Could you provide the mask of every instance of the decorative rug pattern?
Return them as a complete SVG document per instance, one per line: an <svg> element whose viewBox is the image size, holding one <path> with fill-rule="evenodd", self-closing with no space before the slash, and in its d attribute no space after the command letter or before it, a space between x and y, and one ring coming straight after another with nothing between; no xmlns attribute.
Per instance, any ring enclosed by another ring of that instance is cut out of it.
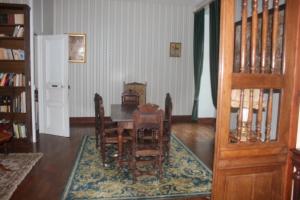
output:
<svg viewBox="0 0 300 200"><path fill-rule="evenodd" d="M157 181L156 177L146 176L139 177L138 181L134 185L132 182L132 174L126 170L120 170L117 166L103 167L101 160L100 152L95 147L95 137L89 136L85 136L83 140L74 166L64 193L61 199L68 200L91 199L100 200L151 199L170 199L197 196L207 196L211 194L212 173L191 151L172 134L170 157L169 163L165 163L163 169L163 177L161 181Z"/></svg>
<svg viewBox="0 0 300 200"><path fill-rule="evenodd" d="M37 162L42 156L44 154L40 153L10 153L6 155L4 154L0 154L0 163L6 168L11 170L12 171L8 171L0 170L0 200L7 200L10 198L17 187L23 180Z"/></svg>

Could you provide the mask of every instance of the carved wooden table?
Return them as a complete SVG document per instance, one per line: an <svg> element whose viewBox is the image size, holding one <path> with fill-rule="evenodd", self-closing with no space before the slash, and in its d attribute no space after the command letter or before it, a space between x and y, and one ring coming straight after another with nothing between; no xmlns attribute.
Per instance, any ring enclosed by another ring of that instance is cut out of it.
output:
<svg viewBox="0 0 300 200"><path fill-rule="evenodd" d="M111 118L113 122L117 122L118 124L118 161L120 166L122 166L122 162L123 162L122 158L123 152L123 133L125 129L132 130L133 128L133 112L138 109L136 105L128 105L116 104L112 104L111 107Z"/></svg>

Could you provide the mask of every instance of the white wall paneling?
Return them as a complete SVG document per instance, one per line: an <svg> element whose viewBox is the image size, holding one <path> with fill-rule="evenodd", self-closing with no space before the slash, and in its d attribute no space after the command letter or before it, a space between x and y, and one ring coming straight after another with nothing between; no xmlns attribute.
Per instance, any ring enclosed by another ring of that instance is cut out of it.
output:
<svg viewBox="0 0 300 200"><path fill-rule="evenodd" d="M110 115L110 103L121 103L121 94L124 81L129 82L133 81L142 82L147 82L147 101L163 106L166 92L170 92L173 100L175 115L191 115L194 91L193 74L193 8L192 1L176 0L142 0L54 0L54 34L74 32L87 33L87 64L70 64L69 68L70 96L70 117L83 117L94 116L93 94L97 92L104 97L106 115ZM169 42L182 42L182 54L180 58L169 57Z"/></svg>

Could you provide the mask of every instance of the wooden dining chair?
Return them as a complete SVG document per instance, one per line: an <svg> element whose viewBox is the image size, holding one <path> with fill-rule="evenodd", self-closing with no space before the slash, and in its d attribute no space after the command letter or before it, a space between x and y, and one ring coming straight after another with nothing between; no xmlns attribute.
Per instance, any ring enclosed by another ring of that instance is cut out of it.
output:
<svg viewBox="0 0 300 200"><path fill-rule="evenodd" d="M139 105L139 94L135 91L130 89L125 91L122 94L122 104L131 105L137 105L135 106Z"/></svg>
<svg viewBox="0 0 300 200"><path fill-rule="evenodd" d="M139 97L139 104L142 105L142 104L146 104L146 96L147 96L146 94L147 82L144 83L134 82L127 83L123 82L123 91L132 90L138 93Z"/></svg>
<svg viewBox="0 0 300 200"><path fill-rule="evenodd" d="M132 145L132 155L130 166L133 172L133 183L135 183L137 179L137 176L144 175L156 175L160 180L162 177L162 171L163 149L163 121L164 111L160 110L158 106L153 104L145 104L139 106L137 111L134 112L133 116L134 124L133 122ZM141 164L151 164L150 167L146 167L147 171L141 170L139 168ZM145 140L145 132L151 132L151 137Z"/></svg>
<svg viewBox="0 0 300 200"><path fill-rule="evenodd" d="M164 123L163 132L164 149L165 147L164 151L165 155L167 158L168 160L169 156L170 148L171 132L172 116L172 112L173 106L171 97L169 93L166 94L165 103L165 110Z"/></svg>
<svg viewBox="0 0 300 200"><path fill-rule="evenodd" d="M98 94L96 93L94 98L95 106L95 124L96 144L96 148L98 148L100 142L100 149L102 160L103 166L104 166L109 163L108 162L108 156L110 156L108 150L109 150L108 146L113 145L117 145L118 143L118 128L116 123L105 123L104 118L104 110L102 97ZM123 141L124 143L131 139L129 136L123 136Z"/></svg>

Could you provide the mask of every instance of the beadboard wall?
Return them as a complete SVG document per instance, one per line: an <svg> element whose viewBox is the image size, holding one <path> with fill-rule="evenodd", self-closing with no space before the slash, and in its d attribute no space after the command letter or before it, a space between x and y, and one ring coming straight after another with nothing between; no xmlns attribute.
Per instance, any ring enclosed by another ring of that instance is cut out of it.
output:
<svg viewBox="0 0 300 200"><path fill-rule="evenodd" d="M192 109L194 90L193 65L193 12L194 8L191 1L182 0L61 0L54 0L54 34L77 32L87 34L87 64L69 64L70 104L70 117L88 117L94 115L93 95L96 91L103 96L107 116L110 116L110 103L121 103L121 94L123 87L123 82L147 82L147 101L164 107L164 99L167 92L171 94L174 106L174 115L190 115ZM181 58L169 57L169 48L170 42L182 42L182 53Z"/></svg>

